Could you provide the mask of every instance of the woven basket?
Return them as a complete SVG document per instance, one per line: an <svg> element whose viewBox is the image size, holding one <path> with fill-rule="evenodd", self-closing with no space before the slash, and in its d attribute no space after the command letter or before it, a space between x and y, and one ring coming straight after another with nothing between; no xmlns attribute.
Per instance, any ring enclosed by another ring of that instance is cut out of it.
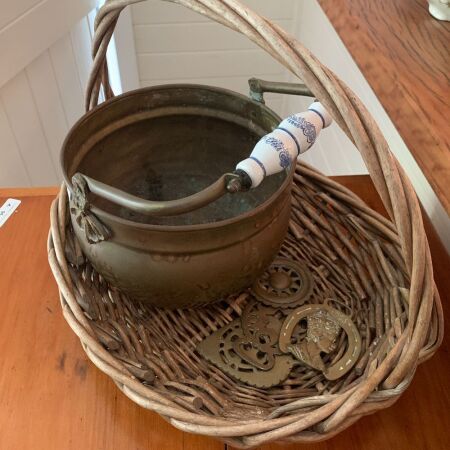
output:
<svg viewBox="0 0 450 450"><path fill-rule="evenodd" d="M391 221L376 213L351 192L303 163L297 165L292 192L293 212L288 234L279 255L301 261L309 266L316 284L312 301L319 302L325 295L335 298L337 307L351 314L362 338L362 355L352 370L338 381L327 381L321 373L305 367L296 368L282 385L266 389L253 388L234 380L200 357L194 347L207 336L241 315L249 296L246 292L202 309L169 311L136 304L107 284L83 258L68 221L67 193L64 184L51 209L51 227L48 244L49 261L59 288L64 317L80 339L86 354L97 367L111 377L120 389L133 401L160 414L178 428L188 432L214 436L237 447L245 448L273 441L313 442L331 437L363 416L392 405L410 383L417 366L433 354L442 341L443 325L441 303L434 284L431 259L417 198L405 173L391 153L386 142L369 113L347 86L294 39L278 27L234 0L177 0L177 2L244 34L285 66L308 86L359 149ZM87 91L86 110L97 104L101 85L107 99L113 96L109 83L105 56L107 46L123 7L141 0L111 0L98 12L93 48L94 64ZM343 349L344 343L340 341L336 353Z"/></svg>

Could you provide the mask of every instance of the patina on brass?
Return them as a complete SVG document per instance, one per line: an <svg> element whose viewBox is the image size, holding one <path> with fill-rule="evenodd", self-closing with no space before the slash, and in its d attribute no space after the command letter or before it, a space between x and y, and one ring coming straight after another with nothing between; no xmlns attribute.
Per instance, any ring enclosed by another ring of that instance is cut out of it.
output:
<svg viewBox="0 0 450 450"><path fill-rule="evenodd" d="M269 306L281 308L294 308L303 304L307 301L313 292L314 280L308 268L304 265L295 261L285 258L277 258L273 262L267 269L260 278L256 280L252 287L252 291L257 299Z"/></svg>
<svg viewBox="0 0 450 450"><path fill-rule="evenodd" d="M215 332L199 343L197 347L199 354L218 367L224 372L232 377L249 385L260 388L267 388L279 384L285 380L289 375L293 366L298 363L293 356L289 354L281 355L275 355L273 359L273 365L269 368L261 369L248 361L235 352L235 343L243 340L244 336L240 317L219 330Z"/></svg>
<svg viewBox="0 0 450 450"><path fill-rule="evenodd" d="M243 334L242 338L233 341L233 350L244 360L261 370L269 370L273 368L275 364L275 355L280 354L278 346L278 340L281 327L284 318L278 309L265 307L255 301L249 301L245 308L241 317L241 322Z"/></svg>
<svg viewBox="0 0 450 450"><path fill-rule="evenodd" d="M241 181L236 174L228 175L242 159L246 158L258 140L279 124L280 118L265 106L244 96L223 89L193 85L166 85L129 92L108 101L86 114L71 130L62 148L62 168L71 199L70 208L73 228L83 251L96 269L111 283L135 299L169 308L199 305L223 298L251 285L277 253L287 230L290 213L290 188L294 167L267 178L258 188L241 193ZM159 203L146 210L140 207L148 200ZM163 204L163 217L153 214ZM206 196L195 196L212 185ZM200 209L190 212L192 204ZM217 199L211 203L211 191Z"/></svg>
<svg viewBox="0 0 450 450"><path fill-rule="evenodd" d="M250 90L249 94L251 98L262 103L265 103L264 97L264 93L269 92L303 96L314 97L314 95L308 87L304 84L297 83L279 82L270 81L254 78L248 80Z"/></svg>
<svg viewBox="0 0 450 450"><path fill-rule="evenodd" d="M89 203L87 200L89 190L85 179L79 175L75 175L72 179L73 187L73 193L70 210L71 213L79 227L84 230L85 238L89 244L94 244L106 240L110 237L110 231L95 215L91 213Z"/></svg>
<svg viewBox="0 0 450 450"><path fill-rule="evenodd" d="M291 353L299 361L311 367L321 371L328 380L335 380L343 376L354 366L361 352L361 339L357 329L350 317L334 308L326 305L311 305L303 306L293 311L286 319L282 327L279 340L279 348L284 353ZM347 335L348 342L346 351L339 360L330 366L326 367L321 357L321 353L331 353L336 347L336 341L342 328ZM292 343L293 332L298 323L305 318L307 319L307 337L299 343Z"/></svg>
<svg viewBox="0 0 450 450"><path fill-rule="evenodd" d="M239 174L237 173L230 173L224 174L217 180L209 186L200 191L183 198L172 200L166 200L156 201L144 199L125 192L81 174L77 173L72 178L72 184L80 184L82 179L86 187L83 193L90 192L103 199L108 200L117 205L139 214L147 216L170 216L190 212L203 207L217 200L227 193L234 193L246 190Z"/></svg>

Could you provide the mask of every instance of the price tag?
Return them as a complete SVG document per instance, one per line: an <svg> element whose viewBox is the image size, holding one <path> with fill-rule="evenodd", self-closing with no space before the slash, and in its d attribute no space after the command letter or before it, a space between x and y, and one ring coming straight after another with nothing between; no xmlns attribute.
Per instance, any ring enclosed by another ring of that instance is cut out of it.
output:
<svg viewBox="0 0 450 450"><path fill-rule="evenodd" d="M0 211L0 227L4 226L3 225L8 219L20 204L22 202L19 200L10 198L1 206Z"/></svg>

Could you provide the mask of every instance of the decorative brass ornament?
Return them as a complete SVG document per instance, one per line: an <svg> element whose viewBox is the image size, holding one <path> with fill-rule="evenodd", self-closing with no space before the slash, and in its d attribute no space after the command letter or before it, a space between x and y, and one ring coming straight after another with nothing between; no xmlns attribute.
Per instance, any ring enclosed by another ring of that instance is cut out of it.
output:
<svg viewBox="0 0 450 450"><path fill-rule="evenodd" d="M279 348L284 353L291 353L296 359L309 366L321 371L328 380L335 380L343 376L354 366L361 352L361 339L356 327L349 317L336 309L326 305L305 305L291 312L282 326L279 341ZM331 366L325 367L321 357L321 352L329 353L336 349L336 341L342 328L347 335L348 341L347 348L343 356ZM307 319L307 337L299 343L292 343L292 334L298 323L305 318Z"/></svg>
<svg viewBox="0 0 450 450"><path fill-rule="evenodd" d="M240 319L235 319L226 326L212 334L197 345L197 352L224 372L236 379L254 387L262 388L266 388L282 383L289 375L292 368L298 362L290 355L273 355L273 363L268 359L259 363L265 368L262 370L244 359L235 351L236 343L245 341L245 339ZM246 356L251 355L250 351Z"/></svg>
<svg viewBox="0 0 450 450"><path fill-rule="evenodd" d="M72 215L74 215L76 222L80 228L84 231L86 239L89 244L95 244L107 240L111 237L111 233L107 227L90 211L90 206L87 197L89 191L85 180L79 175L72 176L73 193L70 204L70 211Z"/></svg>
<svg viewBox="0 0 450 450"><path fill-rule="evenodd" d="M252 290L256 298L266 305L281 308L294 308L303 304L308 300L312 293L314 284L313 278L308 268L304 265L286 258L277 258L260 278L253 285Z"/></svg>
<svg viewBox="0 0 450 450"><path fill-rule="evenodd" d="M275 355L280 353L278 346L278 340L283 318L279 310L265 307L254 301L250 301L246 306L241 317L241 324L243 333L243 337L233 342L233 349L241 358L261 370L271 370L275 364Z"/></svg>
<svg viewBox="0 0 450 450"><path fill-rule="evenodd" d="M243 331L246 336L255 335L262 333L266 334L271 341L275 344L278 340L279 334L283 320L283 316L277 309L263 306L259 302L250 300L247 304L242 314L241 319Z"/></svg>

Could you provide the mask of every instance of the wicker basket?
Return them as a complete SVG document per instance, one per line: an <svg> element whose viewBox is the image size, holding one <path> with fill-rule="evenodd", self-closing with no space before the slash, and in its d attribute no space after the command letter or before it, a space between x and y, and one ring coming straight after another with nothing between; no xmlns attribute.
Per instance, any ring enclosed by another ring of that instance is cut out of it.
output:
<svg viewBox="0 0 450 450"><path fill-rule="evenodd" d="M309 265L316 284L313 297L318 301L328 294L337 299L341 309L349 309L362 337L363 352L355 367L340 380L329 381L319 372L304 367L295 369L282 385L266 389L257 389L237 382L201 358L195 351L195 346L213 332L239 316L248 300L248 294L244 293L202 309L168 311L135 304L106 283L83 258L68 222L67 192L64 185L51 210L51 227L48 245L49 261L59 288L64 317L80 339L89 358L99 369L108 374L128 397L143 407L155 411L182 430L216 437L237 447L245 448L273 441L313 442L329 438L349 426L359 418L392 405L410 383L417 366L435 352L442 340L443 322L440 300L434 284L430 254L416 195L403 170L392 155L385 140L368 112L348 87L284 31L234 0L176 0L181 4L246 35L303 80L332 114L335 120L360 150L376 188L392 221L373 211L353 193L304 164L297 164L292 193L293 211L289 233L281 250L281 256L300 260ZM102 84L107 99L113 96L108 80L105 53L122 8L141 0L110 0L98 13L93 47L94 63L86 98L87 110L96 105Z"/></svg>

